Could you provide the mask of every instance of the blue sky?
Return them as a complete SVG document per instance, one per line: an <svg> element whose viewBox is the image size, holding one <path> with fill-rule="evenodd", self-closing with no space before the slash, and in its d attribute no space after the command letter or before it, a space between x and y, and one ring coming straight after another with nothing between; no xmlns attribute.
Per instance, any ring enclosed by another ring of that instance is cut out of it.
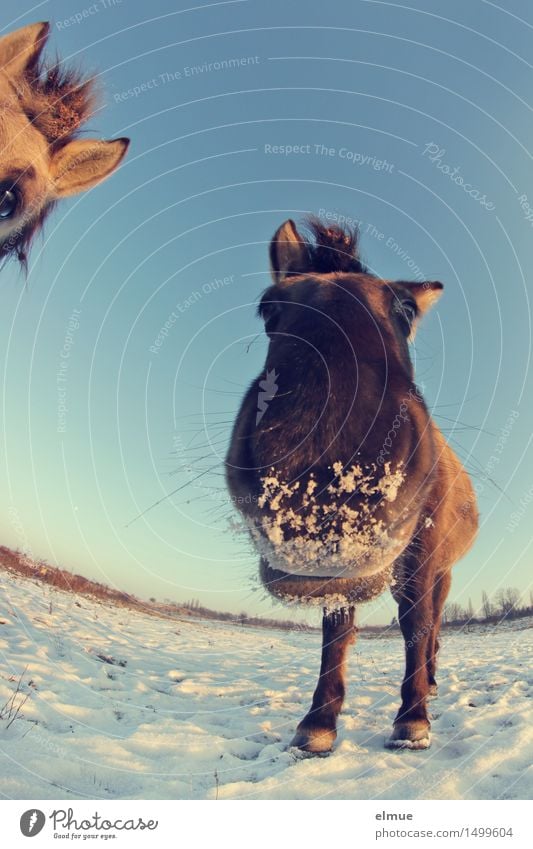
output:
<svg viewBox="0 0 533 849"><path fill-rule="evenodd" d="M533 493L531 470L530 277L533 264L533 222L527 219L533 200L533 14L527 1L455 3L421 2L262 3L257 0L199 5L158 0L147 5L125 0L50 2L33 5L3 0L1 32L41 19L52 21L52 48L100 76L106 107L92 119L90 131L101 137L131 136L132 144L125 164L106 184L59 207L32 256L26 283L14 266L2 271L0 326L4 429L1 456L0 541L146 597L191 599L222 609L286 616L257 586L256 558L244 539L228 530L229 509L222 476L222 458L241 393L261 368L267 345L253 311L266 282L268 241L283 219L321 210L360 220L364 258L383 277L442 279L446 293L420 331L414 351L418 379L436 419L475 476L483 522L476 547L455 569L452 599L465 603L505 584L528 589ZM395 608L388 594L360 612L361 621L388 621ZM132 518L181 485L185 487L131 525ZM159 335L172 314L178 315L165 337Z"/></svg>

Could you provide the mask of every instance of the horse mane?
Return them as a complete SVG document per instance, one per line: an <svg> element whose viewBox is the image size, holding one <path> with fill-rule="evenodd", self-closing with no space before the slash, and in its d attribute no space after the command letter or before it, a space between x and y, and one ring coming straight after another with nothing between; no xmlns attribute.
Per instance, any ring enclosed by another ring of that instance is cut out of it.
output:
<svg viewBox="0 0 533 849"><path fill-rule="evenodd" d="M319 274L324 274L334 272L369 273L367 268L359 256L359 230L357 226L350 228L326 223L316 216L308 216L304 221L304 226L311 236L305 240L305 246L308 253L310 270Z"/></svg>
<svg viewBox="0 0 533 849"><path fill-rule="evenodd" d="M21 106L35 128L43 135L54 150L67 144L78 132L82 124L94 113L98 100L94 78L85 76L78 68L66 66L56 57L55 63L51 65L39 57L27 67L19 93Z"/></svg>

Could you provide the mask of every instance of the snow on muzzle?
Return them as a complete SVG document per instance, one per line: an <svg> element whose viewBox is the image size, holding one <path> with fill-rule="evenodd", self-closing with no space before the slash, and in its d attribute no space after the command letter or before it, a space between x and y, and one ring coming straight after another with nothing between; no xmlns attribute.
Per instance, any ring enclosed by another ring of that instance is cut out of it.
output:
<svg viewBox="0 0 533 849"><path fill-rule="evenodd" d="M272 568L290 575L312 577L364 578L377 574L391 565L408 543L417 517L410 517L407 510L402 509L400 494L406 478L401 463L393 471L389 462L382 467L354 465L347 469L338 461L328 471L326 484L322 475L311 472L307 477L291 482L280 480L273 467L261 481L262 490L253 514L248 516L247 523L256 547Z"/></svg>

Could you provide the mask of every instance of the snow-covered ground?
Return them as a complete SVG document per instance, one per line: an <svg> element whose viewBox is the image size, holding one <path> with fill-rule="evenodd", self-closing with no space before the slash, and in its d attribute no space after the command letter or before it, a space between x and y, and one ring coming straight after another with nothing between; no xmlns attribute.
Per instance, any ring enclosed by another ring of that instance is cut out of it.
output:
<svg viewBox="0 0 533 849"><path fill-rule="evenodd" d="M302 757L287 748L297 723L308 708L319 665L320 635L244 628L228 624L166 620L62 593L43 585L2 573L0 601L0 707L9 700L22 674L22 693L14 702L31 693L16 719L0 718L0 794L6 799L82 798L258 798L455 799L530 798L533 787L533 736L530 701L532 622L525 620L506 626L443 634L439 698L431 703L433 742L430 751L389 751L382 748L398 705L403 653L399 637L359 640L351 657L349 687L336 750L327 758Z"/></svg>

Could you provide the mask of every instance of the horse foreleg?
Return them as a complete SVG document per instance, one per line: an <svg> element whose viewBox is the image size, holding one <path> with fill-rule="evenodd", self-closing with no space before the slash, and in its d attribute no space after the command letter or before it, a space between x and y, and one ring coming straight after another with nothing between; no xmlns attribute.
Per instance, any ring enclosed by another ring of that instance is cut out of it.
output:
<svg viewBox="0 0 533 849"><path fill-rule="evenodd" d="M427 651L427 667L429 691L429 696L433 697L437 696L436 670L437 661L437 655L439 648L439 642L438 637L440 630L442 618L442 614L445 601L448 595L451 583L451 575L449 571L442 574L437 578L433 592L433 623Z"/></svg>
<svg viewBox="0 0 533 849"><path fill-rule="evenodd" d="M345 693L345 672L346 656L349 645L355 642L354 608L335 610L327 615L325 611L322 626L323 638L320 674L310 710L298 726L291 745L311 753L325 753L330 751L337 736L336 727L337 719L343 704Z"/></svg>
<svg viewBox="0 0 533 849"><path fill-rule="evenodd" d="M399 600L399 622L405 643L406 670L401 690L402 703L395 720L392 734L386 745L391 748L426 749L430 744L430 725L425 704L429 693L428 666L427 668L428 648L433 632L433 603L432 592L419 574L405 586Z"/></svg>

